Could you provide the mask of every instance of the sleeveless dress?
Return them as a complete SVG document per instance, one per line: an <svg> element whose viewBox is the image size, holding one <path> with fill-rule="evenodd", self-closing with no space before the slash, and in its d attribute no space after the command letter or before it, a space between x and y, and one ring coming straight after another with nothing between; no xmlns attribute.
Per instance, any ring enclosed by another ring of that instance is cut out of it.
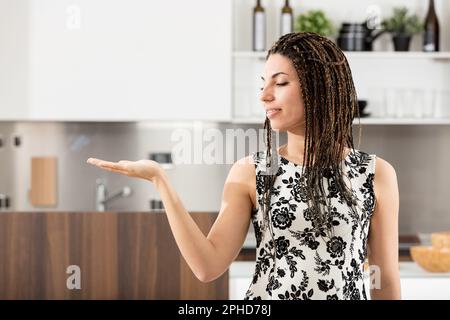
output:
<svg viewBox="0 0 450 320"><path fill-rule="evenodd" d="M277 153L278 167L270 203L271 208L268 228L263 228L263 214L262 207L263 183L265 163L265 151L259 151L252 154L256 171L256 206L251 215L257 243L255 268L252 281L243 299L299 299L354 300L367 299L364 277L364 263L366 259L368 234L370 222L375 206L375 195L373 189L376 156L353 149L341 163L345 181L356 198L357 210L351 210L331 179L331 184L324 182L325 190L331 202L331 217L335 232L331 237L321 234L321 228L317 228L312 224L311 213L306 201L307 197L304 188L305 179L302 175L302 166L289 161Z"/></svg>

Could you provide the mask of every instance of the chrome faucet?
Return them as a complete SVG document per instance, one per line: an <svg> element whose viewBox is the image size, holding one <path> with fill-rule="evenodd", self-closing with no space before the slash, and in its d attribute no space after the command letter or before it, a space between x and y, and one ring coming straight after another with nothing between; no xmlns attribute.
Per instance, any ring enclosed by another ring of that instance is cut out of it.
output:
<svg viewBox="0 0 450 320"><path fill-rule="evenodd" d="M130 187L126 186L121 190L109 197L107 197L107 193L106 186L103 180L101 179L97 179L96 182L96 210L99 211L104 211L106 210L106 206L108 202L118 197L128 197L132 192Z"/></svg>

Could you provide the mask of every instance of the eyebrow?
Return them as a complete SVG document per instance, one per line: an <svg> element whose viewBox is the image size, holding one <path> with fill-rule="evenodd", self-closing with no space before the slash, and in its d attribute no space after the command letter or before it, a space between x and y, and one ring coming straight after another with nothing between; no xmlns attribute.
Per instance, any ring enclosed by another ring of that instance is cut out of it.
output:
<svg viewBox="0 0 450 320"><path fill-rule="evenodd" d="M282 72L278 72L274 74L270 77L272 78L276 78L275 77L281 74L288 75L287 73ZM261 76L261 79L264 81L265 80L264 77Z"/></svg>

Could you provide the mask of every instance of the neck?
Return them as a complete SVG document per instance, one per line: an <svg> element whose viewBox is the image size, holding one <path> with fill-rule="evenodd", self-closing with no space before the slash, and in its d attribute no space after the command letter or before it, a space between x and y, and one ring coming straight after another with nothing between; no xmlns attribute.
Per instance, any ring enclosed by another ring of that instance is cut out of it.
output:
<svg viewBox="0 0 450 320"><path fill-rule="evenodd" d="M285 151L285 155L294 158L299 158L303 157L304 151L305 136L304 132L297 132L299 133L288 131L287 134L288 141L284 151Z"/></svg>
<svg viewBox="0 0 450 320"><path fill-rule="evenodd" d="M299 132L291 131L287 131L287 144L281 148L282 155L288 158L293 159L301 159L303 162L303 158L305 147L305 135L304 130ZM345 145L344 148L342 158L346 157L349 150Z"/></svg>

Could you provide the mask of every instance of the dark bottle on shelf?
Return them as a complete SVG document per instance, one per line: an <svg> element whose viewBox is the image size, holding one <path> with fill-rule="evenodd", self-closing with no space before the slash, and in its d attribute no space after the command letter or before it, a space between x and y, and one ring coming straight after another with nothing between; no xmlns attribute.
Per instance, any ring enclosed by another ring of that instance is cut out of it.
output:
<svg viewBox="0 0 450 320"><path fill-rule="evenodd" d="M293 32L293 11L289 4L289 0L285 0L285 3L283 9L282 7L281 16L280 36Z"/></svg>
<svg viewBox="0 0 450 320"><path fill-rule="evenodd" d="M266 19L265 10L262 6L260 0L257 0L256 5L253 10L253 51L265 51L266 47Z"/></svg>
<svg viewBox="0 0 450 320"><path fill-rule="evenodd" d="M439 51L439 22L436 13L434 4L434 0L429 0L429 5L428 10L424 24L425 31L423 40L423 51L428 52L432 52Z"/></svg>

